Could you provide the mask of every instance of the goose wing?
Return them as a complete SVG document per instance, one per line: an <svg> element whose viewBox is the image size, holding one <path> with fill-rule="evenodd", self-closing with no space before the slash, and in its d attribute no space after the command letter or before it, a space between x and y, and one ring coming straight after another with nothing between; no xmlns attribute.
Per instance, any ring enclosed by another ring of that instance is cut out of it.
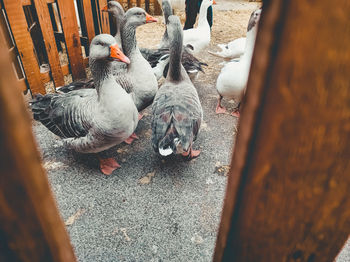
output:
<svg viewBox="0 0 350 262"><path fill-rule="evenodd" d="M63 138L77 137L81 137L86 135L91 127L92 113L92 100L97 98L95 89L82 89L80 90L72 91L68 93L60 94L55 94L39 95L34 99L30 103L33 113L34 119L40 122L48 128L53 133Z"/></svg>

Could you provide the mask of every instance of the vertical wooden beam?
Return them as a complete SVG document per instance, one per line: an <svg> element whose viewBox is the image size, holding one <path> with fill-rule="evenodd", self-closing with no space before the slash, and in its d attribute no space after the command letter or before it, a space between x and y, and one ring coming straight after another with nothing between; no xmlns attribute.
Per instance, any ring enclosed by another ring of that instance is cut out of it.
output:
<svg viewBox="0 0 350 262"><path fill-rule="evenodd" d="M107 5L107 0L98 0L99 4L99 10L98 10L100 15L101 21L101 28L103 33L110 34L109 19L108 12L102 12L101 9L105 6Z"/></svg>
<svg viewBox="0 0 350 262"><path fill-rule="evenodd" d="M0 41L0 119L0 143L1 147L0 154L0 214L0 261L19 261L28 262L33 261L58 262L62 261L69 262L76 261L71 245L50 190L47 178L41 164L40 156L36 148L32 132L30 119L11 67L9 61L7 47Z"/></svg>
<svg viewBox="0 0 350 262"><path fill-rule="evenodd" d="M73 79L79 79L86 78L86 73L83 65L83 61L82 52L78 27L76 16L74 3L73 1L57 0L57 4L58 4L62 27L64 33L70 65L72 73Z"/></svg>
<svg viewBox="0 0 350 262"><path fill-rule="evenodd" d="M50 65L51 72L55 86L64 86L64 79L60 63L58 51L57 51L55 39L51 23L50 14L48 9L47 0L33 0L37 14L45 45Z"/></svg>
<svg viewBox="0 0 350 262"><path fill-rule="evenodd" d="M45 95L45 89L43 83L41 82L40 75L39 66L36 58L34 52L34 48L30 33L29 34L25 15L20 0L5 0L3 1L10 25L17 48L22 61L27 80L29 84L32 94L40 93Z"/></svg>
<svg viewBox="0 0 350 262"><path fill-rule="evenodd" d="M247 89L246 102L241 116L239 130L233 156L220 228L213 261L297 261L320 262L333 260L349 235L350 229L350 200L348 196L350 185L350 134L350 102L349 74L350 70L350 21L348 17L350 10L350 2L346 0L333 0L331 9L327 0L320 0L316 2L272 0L264 2L264 9Z"/></svg>
<svg viewBox="0 0 350 262"><path fill-rule="evenodd" d="M162 10L160 5L158 1L157 0L153 0L154 10L154 15L160 15L162 14Z"/></svg>
<svg viewBox="0 0 350 262"><path fill-rule="evenodd" d="M89 44L90 44L94 36L95 36L94 23L92 12L91 0L81 0L83 1L83 5L84 15L86 27L87 32L87 36L89 40Z"/></svg>

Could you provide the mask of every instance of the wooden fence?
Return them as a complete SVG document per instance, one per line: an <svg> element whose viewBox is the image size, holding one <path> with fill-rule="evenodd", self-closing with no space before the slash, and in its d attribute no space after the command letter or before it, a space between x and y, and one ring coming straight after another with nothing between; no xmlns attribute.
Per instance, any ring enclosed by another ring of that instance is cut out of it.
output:
<svg viewBox="0 0 350 262"><path fill-rule="evenodd" d="M0 0L1 13L0 18L1 41L5 42L9 50L10 56L20 85L23 91L30 89L32 94L41 93L46 93L45 85L52 81L55 88L64 85L64 76L71 74L74 80L86 77L85 69L88 65L89 44L96 33L114 33L111 29L108 14L99 10L107 4L107 0ZM160 14L161 10L157 0L117 0L127 9L138 5L153 14Z"/></svg>

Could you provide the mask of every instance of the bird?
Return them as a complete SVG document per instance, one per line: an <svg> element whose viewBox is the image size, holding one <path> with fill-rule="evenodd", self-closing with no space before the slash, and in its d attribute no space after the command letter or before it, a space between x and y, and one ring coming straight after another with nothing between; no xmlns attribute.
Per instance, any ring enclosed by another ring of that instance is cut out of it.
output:
<svg viewBox="0 0 350 262"><path fill-rule="evenodd" d="M140 50L145 59L149 62L152 68L158 67L153 71L157 74L156 76L158 80L162 77L159 73L161 68L163 68L163 75L165 79L168 71L168 64L165 64L164 59L162 60L160 59L169 55L169 49L170 43L167 31L167 29L165 29L161 42L156 49L140 48ZM192 81L197 77L199 72L203 72L203 66L207 66L207 64L200 61L195 57L191 53L193 49L185 48L182 57L182 63L190 77ZM172 15L172 7L169 0L162 0L162 6L163 14L165 23L167 23L169 15Z"/></svg>
<svg viewBox="0 0 350 262"><path fill-rule="evenodd" d="M221 105L222 98L226 97L230 99L234 98L239 101L237 109L231 114L236 117L239 117L240 113L239 112L240 102L245 91L248 79L250 68L252 56L253 54L256 36L261 13L261 8L253 12L248 23L247 32L247 37L245 49L244 53L240 59L240 60L227 63L222 69L217 79L216 86L217 91L219 95L218 102L216 108L216 113L218 114L227 112L225 108Z"/></svg>
<svg viewBox="0 0 350 262"><path fill-rule="evenodd" d="M183 46L183 33L179 17L171 15L169 19L167 26L169 37L172 44L170 48L169 69L167 76L164 82L160 87L154 99L152 106L152 146L155 152L163 156L167 156L173 154L180 154L189 159L195 158L200 154L200 150L193 150L193 143L196 139L198 135L203 117L203 110L196 90L185 70L181 63L181 59Z"/></svg>
<svg viewBox="0 0 350 262"><path fill-rule="evenodd" d="M199 17L198 22L198 27L185 30L184 29L183 38L183 44L192 48L193 50L192 54L193 53L194 55L198 54L205 48L209 46L211 35L211 31L207 18L207 13L208 9L212 4L216 4L215 0L203 0L200 7Z"/></svg>
<svg viewBox="0 0 350 262"><path fill-rule="evenodd" d="M129 59L122 53L113 37L107 34L101 34L94 37L91 43L90 48L89 64L94 81L95 89L84 89L76 90L66 93L59 93L39 95L32 100L30 104L33 114L34 119L40 122L44 125L52 132L62 138L65 146L78 152L85 153L99 153L121 143L132 135L138 123L138 111L130 95L116 82L112 72L112 62L116 60L121 61L126 63L130 63ZM120 166L113 158L104 159L98 156L100 170L104 175L109 175Z"/></svg>
<svg viewBox="0 0 350 262"><path fill-rule="evenodd" d="M215 56L223 58L226 60L230 60L234 59L239 58L244 54L244 51L246 43L246 37L243 37L236 39L226 44L220 44L216 45L222 50L218 52L215 52L208 50L208 54L209 53Z"/></svg>

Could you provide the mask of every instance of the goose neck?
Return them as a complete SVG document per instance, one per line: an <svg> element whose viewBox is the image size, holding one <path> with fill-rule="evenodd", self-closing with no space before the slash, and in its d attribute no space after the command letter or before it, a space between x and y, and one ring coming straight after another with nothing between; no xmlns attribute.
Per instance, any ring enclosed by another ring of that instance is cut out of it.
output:
<svg viewBox="0 0 350 262"><path fill-rule="evenodd" d="M130 58L131 54L135 51L137 46L136 37L136 30L135 26L128 24L126 20L124 19L121 23L121 39L122 43L123 53Z"/></svg>
<svg viewBox="0 0 350 262"><path fill-rule="evenodd" d="M247 32L246 44L245 48L245 52L244 54L250 57L253 55L253 54L255 43L257 31L257 26L251 29L251 30Z"/></svg>
<svg viewBox="0 0 350 262"><path fill-rule="evenodd" d="M206 26L206 24L209 28L209 24L207 20L207 15L208 9L209 7L203 4L202 4L200 8L198 23L198 26Z"/></svg>
<svg viewBox="0 0 350 262"><path fill-rule="evenodd" d="M182 33L181 28L177 28L172 36L170 40L172 44L170 47L169 67L169 71L168 75L171 79L175 81L179 81L182 79L181 72L181 68L182 48Z"/></svg>
<svg viewBox="0 0 350 262"><path fill-rule="evenodd" d="M111 63L109 61L99 60L95 60L91 59L89 64L94 82L94 84L98 94L99 96L104 90L104 82L110 80L114 80L114 76L113 78Z"/></svg>

